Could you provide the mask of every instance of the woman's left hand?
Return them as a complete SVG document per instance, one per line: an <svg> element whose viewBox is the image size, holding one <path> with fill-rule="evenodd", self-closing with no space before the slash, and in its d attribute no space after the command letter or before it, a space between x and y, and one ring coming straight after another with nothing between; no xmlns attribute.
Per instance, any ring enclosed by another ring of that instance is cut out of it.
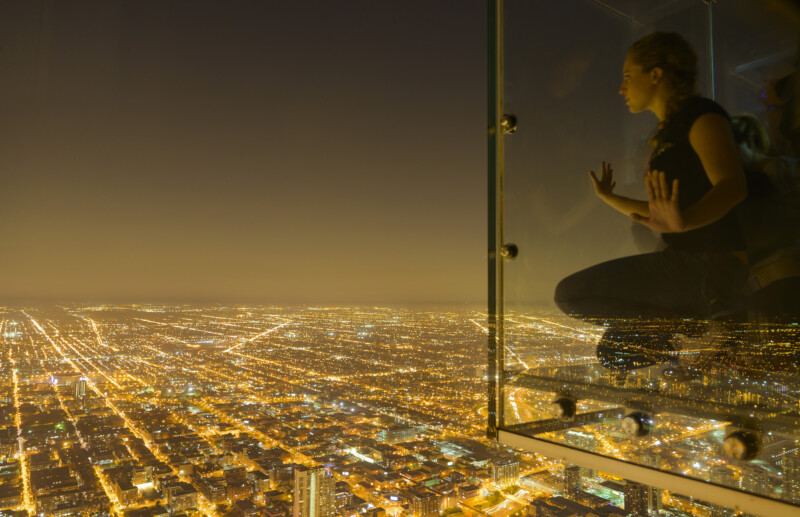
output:
<svg viewBox="0 0 800 517"><path fill-rule="evenodd" d="M664 172L648 170L645 179L646 186L648 191L648 205L650 213L650 217L644 217L638 214L632 214L632 218L657 232L664 233L678 233L684 231L684 220L679 206L678 187L678 179L672 181L672 189L668 188Z"/></svg>

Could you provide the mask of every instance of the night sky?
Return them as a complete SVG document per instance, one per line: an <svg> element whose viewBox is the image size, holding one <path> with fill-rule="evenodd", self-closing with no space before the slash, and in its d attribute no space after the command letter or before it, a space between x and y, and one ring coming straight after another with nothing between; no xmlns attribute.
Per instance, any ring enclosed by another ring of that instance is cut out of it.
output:
<svg viewBox="0 0 800 517"><path fill-rule="evenodd" d="M486 300L487 170L486 8L484 0L190 0L0 1L0 303L33 300L112 302L200 302L290 304L484 305ZM520 257L504 266L505 307L511 311L551 301L555 283L570 273L610 258L657 249L658 238L597 200L587 174L604 160L613 163L619 193L644 200L643 177L657 120L650 114L630 115L618 93L625 52L633 41L654 30L679 31L699 52L698 92L709 94L708 5L702 1L577 0L541 1L513 0L505 5L505 109L519 118L518 132L505 138L504 240L519 245ZM732 114L748 112L765 117L762 93L767 82L785 74L796 53L800 14L781 1L738 0L714 4L716 99Z"/></svg>
<svg viewBox="0 0 800 517"><path fill-rule="evenodd" d="M485 6L482 0L146 1L35 1L0 1L0 298L90 301L201 301L280 304L303 303L482 304L486 288L486 47Z"/></svg>

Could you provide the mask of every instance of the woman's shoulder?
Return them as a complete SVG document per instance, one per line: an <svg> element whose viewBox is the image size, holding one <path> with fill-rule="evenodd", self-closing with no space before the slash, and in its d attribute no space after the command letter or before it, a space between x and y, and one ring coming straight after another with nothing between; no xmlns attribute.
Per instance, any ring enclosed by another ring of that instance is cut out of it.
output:
<svg viewBox="0 0 800 517"><path fill-rule="evenodd" d="M665 139L677 141L688 141L688 134L695 122L701 117L707 114L716 114L721 116L730 122L730 117L724 108L714 101L705 97L697 96L693 96L684 100L677 106L676 110L667 123L665 130Z"/></svg>
<svg viewBox="0 0 800 517"><path fill-rule="evenodd" d="M725 119L730 120L730 116L722 106L713 100L700 96L694 96L686 99L680 106L677 116L690 125L697 119L702 116L710 113L717 114L724 117Z"/></svg>

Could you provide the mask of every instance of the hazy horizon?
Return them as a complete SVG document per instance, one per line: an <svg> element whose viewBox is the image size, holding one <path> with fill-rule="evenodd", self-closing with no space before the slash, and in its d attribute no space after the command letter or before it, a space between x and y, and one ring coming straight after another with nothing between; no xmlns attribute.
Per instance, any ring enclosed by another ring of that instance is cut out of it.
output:
<svg viewBox="0 0 800 517"><path fill-rule="evenodd" d="M0 187L7 193L0 209L0 299L121 300L255 300L272 303L455 301L479 302L485 296L486 270L486 51L485 8L482 2L408 2L389 4L365 1L237 2L236 6L216 1L134 2L121 1L51 2L0 2Z"/></svg>

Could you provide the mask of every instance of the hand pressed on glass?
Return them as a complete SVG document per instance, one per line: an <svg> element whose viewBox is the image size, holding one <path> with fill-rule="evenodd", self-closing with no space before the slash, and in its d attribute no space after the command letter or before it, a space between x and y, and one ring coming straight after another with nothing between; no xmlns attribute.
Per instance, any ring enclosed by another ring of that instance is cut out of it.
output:
<svg viewBox="0 0 800 517"><path fill-rule="evenodd" d="M667 184L665 173L661 171L654 171L648 170L645 179L648 195L648 201L649 217L635 213L631 214L632 218L655 231L663 233L678 233L684 231L684 223L679 204L679 196L678 179L674 180L670 189Z"/></svg>
<svg viewBox="0 0 800 517"><path fill-rule="evenodd" d="M613 172L610 163L602 162L601 173L600 179L598 179L594 171L590 171L590 177L593 183L595 191L599 198L603 198L611 195L616 184L613 180Z"/></svg>

